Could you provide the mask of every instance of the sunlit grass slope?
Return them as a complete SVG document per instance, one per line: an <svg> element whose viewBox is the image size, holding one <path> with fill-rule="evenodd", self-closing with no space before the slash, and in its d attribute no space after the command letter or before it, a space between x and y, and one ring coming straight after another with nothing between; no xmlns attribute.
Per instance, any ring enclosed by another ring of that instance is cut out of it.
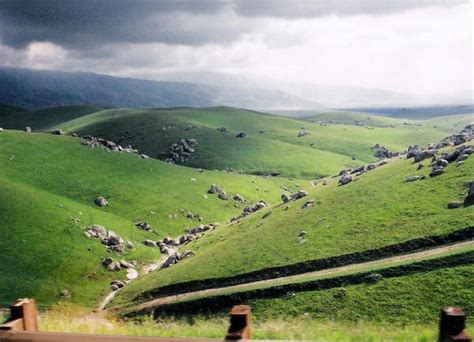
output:
<svg viewBox="0 0 474 342"><path fill-rule="evenodd" d="M137 110L112 110L95 113L64 123L62 127L68 131L104 137L125 145L130 144L151 157L166 158L170 145L182 138L196 138L198 142L195 153L184 164L190 166L211 169L223 169L229 167L242 170L247 173L264 174L277 171L286 176L310 178L333 174L344 167L372 161L374 157L370 148L378 143L394 151L404 151L409 144L426 144L441 139L445 134L431 127L401 126L396 128L378 127L374 128L344 125L335 125L321 126L315 123L268 115L251 111L225 107L195 109L189 108ZM247 138L239 139L233 136L240 131L247 133ZM230 132L225 134L216 130L224 125ZM298 137L298 132L304 130L310 133L306 136Z"/></svg>
<svg viewBox="0 0 474 342"><path fill-rule="evenodd" d="M307 186L306 182L275 177L267 179L261 177L231 174L214 171L197 172L197 170L169 164L154 159L142 160L137 154L111 153L81 145L80 139L70 137L12 131L0 132L0 231L2 235L0 242L0 268L2 276L0 282L0 301L10 301L20 296L33 295L45 304L57 301L63 288L73 292L73 300L84 305L91 305L106 291L111 277L118 277L102 270L101 257L109 255L99 241L86 238L83 232L85 225L100 224L135 243L137 250L125 258L137 259L140 263L160 258L158 248L152 251L141 244L145 238L157 240L169 235L176 236L183 234L185 229L200 224L197 218L189 219L184 216L187 210L203 218L203 223L214 222L223 222L242 211L243 207L262 199L270 203L277 203L283 186L295 189ZM206 195L208 188L213 182L221 186L232 196L235 192L243 195L247 202L222 201L215 195ZM135 222L147 220L155 228L156 233L143 232L134 226ZM99 208L93 203L96 196L105 196L109 201L109 207Z"/></svg>
<svg viewBox="0 0 474 342"><path fill-rule="evenodd" d="M122 300L129 300L146 291L181 282L219 277L226 277L275 266L279 266L372 249L421 237L452 232L470 226L474 220L474 207L465 207L454 210L447 208L447 202L462 201L466 194L464 183L474 177L474 159L470 158L466 163L459 167L451 165L441 177L429 178L429 167L417 171L418 164L412 164L411 160L397 159L388 164L361 176L355 181L345 186L337 186L337 178L326 186L320 184L310 189L311 195L305 199L276 206L265 211L272 214L264 218L265 212L255 214L237 223L219 229L194 245L196 256L173 267L148 276L133 284L123 292ZM422 180L408 184L404 179L410 175L427 176ZM314 199L315 206L307 208L301 208L306 199ZM307 233L304 244L299 243L298 237L302 229Z"/></svg>

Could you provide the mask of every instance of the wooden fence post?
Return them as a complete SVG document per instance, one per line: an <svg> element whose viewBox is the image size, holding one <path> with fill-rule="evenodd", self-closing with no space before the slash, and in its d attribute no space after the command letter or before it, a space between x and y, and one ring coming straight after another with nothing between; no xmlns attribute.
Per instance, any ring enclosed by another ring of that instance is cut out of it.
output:
<svg viewBox="0 0 474 342"><path fill-rule="evenodd" d="M441 313L439 328L439 342L471 342L472 338L469 336L465 330L466 320L466 316L462 309L455 307L445 307L447 308L442 308Z"/></svg>
<svg viewBox="0 0 474 342"><path fill-rule="evenodd" d="M230 340L251 339L251 310L250 306L246 305L237 305L232 308L230 315L230 326L227 334L225 338L226 340Z"/></svg>
<svg viewBox="0 0 474 342"><path fill-rule="evenodd" d="M0 325L0 330L18 330L38 332L38 322L36 305L34 299L24 298L26 299L20 299L14 304L10 308L11 313L9 319L5 323Z"/></svg>

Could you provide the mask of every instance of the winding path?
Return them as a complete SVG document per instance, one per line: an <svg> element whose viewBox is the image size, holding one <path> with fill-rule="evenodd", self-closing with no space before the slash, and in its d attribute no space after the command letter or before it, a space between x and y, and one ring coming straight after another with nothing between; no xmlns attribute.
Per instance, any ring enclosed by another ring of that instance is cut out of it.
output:
<svg viewBox="0 0 474 342"><path fill-rule="evenodd" d="M414 262L457 252L468 251L474 249L474 240L472 240L407 254L390 257L372 261L316 271L270 279L229 286L196 291L173 295L151 300L135 306L120 308L112 308L109 310L118 311L123 313L140 311L146 309L158 307L164 305L206 297L215 296L235 292L239 292L258 288L275 286L301 282L310 281L329 276L333 277L345 273L361 271L369 269L385 268L408 262Z"/></svg>

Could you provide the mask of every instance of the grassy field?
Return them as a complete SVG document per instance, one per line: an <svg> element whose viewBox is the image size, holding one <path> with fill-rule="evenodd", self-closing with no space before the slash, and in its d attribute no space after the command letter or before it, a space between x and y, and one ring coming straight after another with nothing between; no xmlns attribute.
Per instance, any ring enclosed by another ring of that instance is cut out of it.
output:
<svg viewBox="0 0 474 342"><path fill-rule="evenodd" d="M221 337L227 324L227 310L184 317L163 317L156 326L150 319L140 323L90 316L76 324L71 320L82 308L93 308L108 293L111 279L124 278L125 272L107 272L101 265L102 257L111 256L117 259L136 260L139 268L160 258L159 250L145 247L142 240L181 236L187 228L203 223L220 222L219 228L183 248L192 250L196 255L166 269L141 276L121 292L111 305L129 305L161 292L167 285L182 286L186 282L230 277L273 267L361 252L428 236L446 234L471 226L474 221L474 206L448 210L448 202L463 200L466 195L465 182L474 178L474 157L457 168L453 163L439 177L429 178L429 159L421 170L410 160L395 158L387 164L360 176L346 186L338 186L338 177L331 177L344 167L366 164L374 160L370 147L377 143L395 151L404 151L408 145L433 143L460 129L472 119L471 115L457 115L417 121L410 121L356 113L325 113L311 119L340 122L327 125L232 108L116 109L89 105L0 114L0 127L32 128L41 132L60 127L69 133L90 134L110 139L124 146L130 144L149 156L164 159L171 144L184 137L195 138L199 141L194 155L182 165L173 165L154 159L141 159L138 154L121 153L83 146L79 138L7 130L0 133L0 275L0 306L9 305L15 298L30 296L38 299L41 308L55 308L42 314L42 322L47 330L85 331L97 319L99 331L140 335ZM249 300L256 317L255 338L324 338L328 340L377 340L384 336L394 340L431 340L435 333L439 306L449 304L461 305L473 313L473 265L469 264L381 280L373 284L349 285L335 289L303 291L289 297L255 298ZM91 224L102 224L136 246L121 256L108 252L100 242L84 236L84 228ZM266 201L270 206L238 222L228 222L245 208L260 200ZM220 200L207 192L211 184L218 184L231 196L241 193L246 202ZM309 191L309 197L283 204L279 195L300 190ZM137 221L148 221L156 232L145 232L134 226ZM101 208L93 204L98 195L108 198L109 206ZM411 175L426 176L422 180L406 183L405 178ZM241 169L245 174L218 171L226 168ZM243 140L233 137L240 130L248 134ZM279 177L260 177L274 171L282 173ZM325 176L326 184L308 181ZM64 289L73 294L69 299L60 294ZM314 200L314 205L302 208L306 200ZM303 129L311 133L303 137L296 136ZM220 126L227 126L229 133L218 132ZM303 229L306 234L303 242L298 237ZM356 119L366 126L352 125ZM185 217L189 210L195 218Z"/></svg>
<svg viewBox="0 0 474 342"><path fill-rule="evenodd" d="M373 284L351 285L329 290L300 292L294 295L277 298L257 299L245 302L252 306L253 320L253 339L321 339L327 341L430 341L436 340L440 307L448 305L458 305L464 307L468 314L473 312L474 292L469 290L474 284L474 267L472 264L396 278L383 279ZM61 306L41 315L40 325L43 330L49 331L114 334L144 336L199 337L222 338L228 326L228 307L211 314L203 312L199 314L177 318L163 316L156 320L152 320L148 317L139 317L130 321L126 321L94 315L81 309ZM472 334L472 324L468 330ZM447 292L446 288L453 290Z"/></svg>
<svg viewBox="0 0 474 342"><path fill-rule="evenodd" d="M91 224L100 224L116 232L125 239L135 242L136 250L125 257L129 260L138 260L141 264L160 257L159 251L142 246L141 242L146 238L158 240L168 235L175 236L181 235L185 228L199 225L199 220L186 218L183 212L188 210L203 217L203 223L214 222L223 222L242 211L243 206L262 199L270 203L278 202L282 185L297 189L306 183L274 177L267 179L261 177L231 174L222 172L208 171L201 173L194 169L168 164L153 159L143 160L135 154L108 153L98 149L91 149L81 145L79 139L61 136L7 131L0 133L0 209L0 229L3 235L0 245L3 252L0 257L0 270L2 274L0 285L1 303L21 296L35 295L45 304L51 304L61 298L59 294L63 288L74 292L73 300L84 305L93 305L108 288L107 283L117 275L104 272L100 266L101 258L108 254L99 241L87 239L83 233L84 226ZM206 193L211 183L219 184L231 195L239 192L248 202L223 201ZM144 232L135 227L135 222L147 220L156 230L157 234ZM98 208L93 201L99 194L108 198L110 205L105 208Z"/></svg>
<svg viewBox="0 0 474 342"><path fill-rule="evenodd" d="M165 159L172 144L182 138L196 138L198 142L195 153L183 165L208 169L236 168L252 174L268 174L276 171L285 176L308 179L334 174L341 168L370 162L374 160L373 152L369 148L378 143L394 151L404 151L410 143L424 145L441 139L446 133L429 126L401 125L396 128L390 127L363 127L351 125L334 125L322 126L316 123L275 116L251 111L226 107L200 108L150 109L113 109L87 113L93 110L93 106L84 106L77 109L54 108L49 115L45 109L38 116L34 112L27 115L12 115L7 119L12 121L9 127L22 128L27 125L45 130L54 126L62 128L70 133L89 134L106 138L124 145L130 144L151 157ZM233 136L240 131L247 133L247 139L238 139ZM376 122L391 122L392 119L372 116ZM297 137L299 131L304 129L311 134L302 137ZM217 127L227 126L229 133L218 132ZM43 118L35 127L34 121ZM63 122L58 122L58 117L64 117ZM16 117L20 122L11 119Z"/></svg>
<svg viewBox="0 0 474 342"><path fill-rule="evenodd" d="M474 160L469 160L461 167L450 166L442 176L409 183L403 182L408 175L428 175L428 167L416 172L417 165L408 160L399 159L359 177L356 181L342 187L336 185L336 178L327 187L320 184L310 189L310 199L316 200L313 207L302 209L304 200L278 205L265 211L273 214L263 219L264 212L250 216L239 223L235 223L209 234L208 238L195 243L196 256L173 267L145 277L129 286L120 296L121 301L131 300L141 293L167 285L194 280L231 276L273 266L279 266L371 249L420 237L451 232L471 225L474 219L473 207L451 210L446 208L448 202L462 199L465 194L464 182L473 178ZM297 241L301 229L307 232L304 245Z"/></svg>

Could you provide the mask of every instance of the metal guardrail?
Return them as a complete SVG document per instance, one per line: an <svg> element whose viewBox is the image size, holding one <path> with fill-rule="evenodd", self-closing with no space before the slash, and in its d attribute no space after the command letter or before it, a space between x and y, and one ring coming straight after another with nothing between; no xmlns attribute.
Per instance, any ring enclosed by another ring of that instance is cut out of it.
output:
<svg viewBox="0 0 474 342"><path fill-rule="evenodd" d="M38 324L38 312L36 306L35 299L26 299L19 300L10 307L10 318L4 323L0 325L0 342L8 342L12 341L23 342L108 342L116 341L121 342L182 342L186 341L201 342L214 342L219 340L213 339L196 339L174 338L146 337L133 337L129 336L58 333L40 332ZM472 338L467 333L465 329L466 325L466 315L461 308L454 307L446 307L441 310L439 326L439 335L438 342L471 342ZM247 305L239 305L233 307L230 313L230 322L228 331L224 338L225 341L246 340L251 340L251 308Z"/></svg>

